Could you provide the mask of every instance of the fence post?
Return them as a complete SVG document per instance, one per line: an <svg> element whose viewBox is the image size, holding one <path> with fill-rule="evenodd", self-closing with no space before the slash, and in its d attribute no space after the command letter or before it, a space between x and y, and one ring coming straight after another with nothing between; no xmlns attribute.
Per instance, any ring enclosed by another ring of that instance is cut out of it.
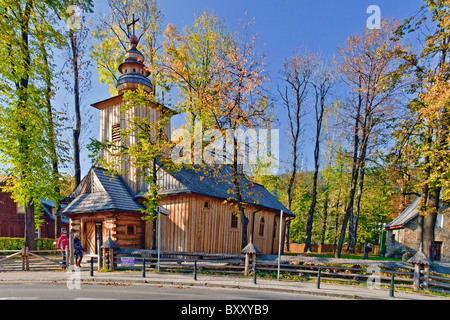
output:
<svg viewBox="0 0 450 320"><path fill-rule="evenodd" d="M245 256L245 262L244 275L247 276L248 276L249 263L250 257L250 253L246 253Z"/></svg>
<svg viewBox="0 0 450 320"><path fill-rule="evenodd" d="M413 285L414 291L419 291L420 289L420 266L419 264L415 264L414 267L414 280Z"/></svg>
<svg viewBox="0 0 450 320"><path fill-rule="evenodd" d="M70 251L69 246L66 246L65 249L65 259L64 263L66 270L69 267L68 262L69 264L69 259Z"/></svg>
<svg viewBox="0 0 450 320"><path fill-rule="evenodd" d="M197 280L197 260L194 260L194 280Z"/></svg>
<svg viewBox="0 0 450 320"><path fill-rule="evenodd" d="M391 274L391 279L390 290L389 295L390 297L394 297L394 273Z"/></svg>
<svg viewBox="0 0 450 320"><path fill-rule="evenodd" d="M27 247L23 246L22 247L22 271L25 271L26 259L25 261L26 257L26 250L25 248Z"/></svg>
<svg viewBox="0 0 450 320"><path fill-rule="evenodd" d="M254 256L253 263L253 281L256 286L257 283L257 279L256 281L257 275L256 276L257 272L256 259L256 255L252 255Z"/></svg>
<svg viewBox="0 0 450 320"><path fill-rule="evenodd" d="M74 250L73 243L74 239L73 235L73 231L71 228L69 235L69 252L70 254L68 258L69 267L72 271L74 269L73 264L74 266Z"/></svg>
<svg viewBox="0 0 450 320"><path fill-rule="evenodd" d="M317 285L317 289L320 289L321 273L322 268L320 267L319 266L318 272Z"/></svg>
<svg viewBox="0 0 450 320"><path fill-rule="evenodd" d="M24 246L22 246L22 271L29 271L29 255L28 251L29 251L28 247Z"/></svg>
<svg viewBox="0 0 450 320"><path fill-rule="evenodd" d="M26 250L26 271L29 271L29 249L27 246L25 250Z"/></svg>
<svg viewBox="0 0 450 320"><path fill-rule="evenodd" d="M143 258L143 262L142 277L145 278L146 276L146 267L145 258Z"/></svg>
<svg viewBox="0 0 450 320"><path fill-rule="evenodd" d="M423 287L424 289L428 289L429 283L429 271L430 267L429 265L425 265L424 267L423 274L424 272L423 283Z"/></svg>

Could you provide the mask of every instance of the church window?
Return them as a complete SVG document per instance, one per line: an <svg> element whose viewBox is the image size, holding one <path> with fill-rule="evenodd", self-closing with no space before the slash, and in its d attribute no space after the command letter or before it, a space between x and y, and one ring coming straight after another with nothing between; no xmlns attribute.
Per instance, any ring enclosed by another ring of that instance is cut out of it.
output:
<svg viewBox="0 0 450 320"><path fill-rule="evenodd" d="M206 201L204 203L204 208L209 208L209 203L210 202Z"/></svg>
<svg viewBox="0 0 450 320"><path fill-rule="evenodd" d="M260 221L259 230L259 236L264 236L264 230L265 222L264 217L261 217Z"/></svg>
<svg viewBox="0 0 450 320"><path fill-rule="evenodd" d="M273 234L272 236L275 240L277 233L277 223L278 222L274 221Z"/></svg>
<svg viewBox="0 0 450 320"><path fill-rule="evenodd" d="M111 128L112 136L111 134L113 143L114 142L117 142L121 140L120 129L120 124L113 124Z"/></svg>
<svg viewBox="0 0 450 320"><path fill-rule="evenodd" d="M238 225L238 218L237 214L233 213L231 213L231 229L237 229Z"/></svg>
<svg viewBox="0 0 450 320"><path fill-rule="evenodd" d="M135 235L136 233L136 226L134 225L127 225L127 235Z"/></svg>

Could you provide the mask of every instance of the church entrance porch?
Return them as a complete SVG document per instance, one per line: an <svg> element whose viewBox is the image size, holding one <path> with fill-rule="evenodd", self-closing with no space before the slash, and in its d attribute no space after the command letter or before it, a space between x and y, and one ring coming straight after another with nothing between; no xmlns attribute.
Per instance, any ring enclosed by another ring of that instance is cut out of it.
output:
<svg viewBox="0 0 450 320"><path fill-rule="evenodd" d="M85 239L83 247L87 255L88 254L98 254L98 243L102 244L104 239L103 238L103 221L94 222L96 221L89 221L84 224L84 231Z"/></svg>
<svg viewBox="0 0 450 320"><path fill-rule="evenodd" d="M85 254L98 254L98 243L103 244L110 236L115 243L122 248L144 248L144 222L141 214L125 212L104 212L102 213L89 213L73 215L70 216L71 228L74 232L80 234L82 244Z"/></svg>

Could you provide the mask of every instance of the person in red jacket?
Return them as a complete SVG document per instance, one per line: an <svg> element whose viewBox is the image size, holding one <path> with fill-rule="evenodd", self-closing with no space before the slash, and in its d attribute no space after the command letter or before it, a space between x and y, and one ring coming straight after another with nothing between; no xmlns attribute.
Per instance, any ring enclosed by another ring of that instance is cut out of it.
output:
<svg viewBox="0 0 450 320"><path fill-rule="evenodd" d="M60 237L58 238L57 243L57 249L59 250L63 250L62 253L63 258L62 263L63 266L67 265L66 264L66 257L65 252L67 247L68 249L69 245L69 239L67 236L67 231L65 230L63 230Z"/></svg>

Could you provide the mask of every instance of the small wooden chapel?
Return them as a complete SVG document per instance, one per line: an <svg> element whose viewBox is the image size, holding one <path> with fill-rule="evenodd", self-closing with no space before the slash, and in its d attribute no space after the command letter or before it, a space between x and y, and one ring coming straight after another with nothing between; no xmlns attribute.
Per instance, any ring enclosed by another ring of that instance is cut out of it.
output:
<svg viewBox="0 0 450 320"><path fill-rule="evenodd" d="M223 167L222 171L213 175L193 169L182 169L176 172L165 170L158 170L158 182L162 199L159 205L170 211L170 215L166 216L161 215L161 250L166 251L208 253L240 253L242 249L241 220L228 191L230 187L227 175L229 168ZM153 229L152 222L143 221L141 198L146 189L144 181L129 161L123 160L120 165L124 174L111 177L104 168L93 166L73 192L65 200L66 205L61 209L60 214L70 219L70 229L80 235L84 250L88 253L96 253L98 239L102 243L110 236L120 248L152 249ZM127 90L135 90L139 85L148 93L153 93L151 81L147 78L150 74L145 68L143 55L137 48L139 39L134 34L130 38L131 48L125 53L125 61L118 67L121 75L117 82L118 95L91 105L100 111L100 141L109 141L131 145L134 141L132 137L125 141L117 133L117 129L126 129L128 121L134 117L144 117L153 122L159 120L160 114L156 107L151 109L140 106L126 112L120 112L123 102L123 93ZM247 238L251 239L262 254L278 253L279 229L285 230L286 220L294 215L268 191L263 186L244 179L247 187L244 196L246 216L249 220ZM166 134L170 137L170 121L166 129ZM283 221L279 219L283 210Z"/></svg>

